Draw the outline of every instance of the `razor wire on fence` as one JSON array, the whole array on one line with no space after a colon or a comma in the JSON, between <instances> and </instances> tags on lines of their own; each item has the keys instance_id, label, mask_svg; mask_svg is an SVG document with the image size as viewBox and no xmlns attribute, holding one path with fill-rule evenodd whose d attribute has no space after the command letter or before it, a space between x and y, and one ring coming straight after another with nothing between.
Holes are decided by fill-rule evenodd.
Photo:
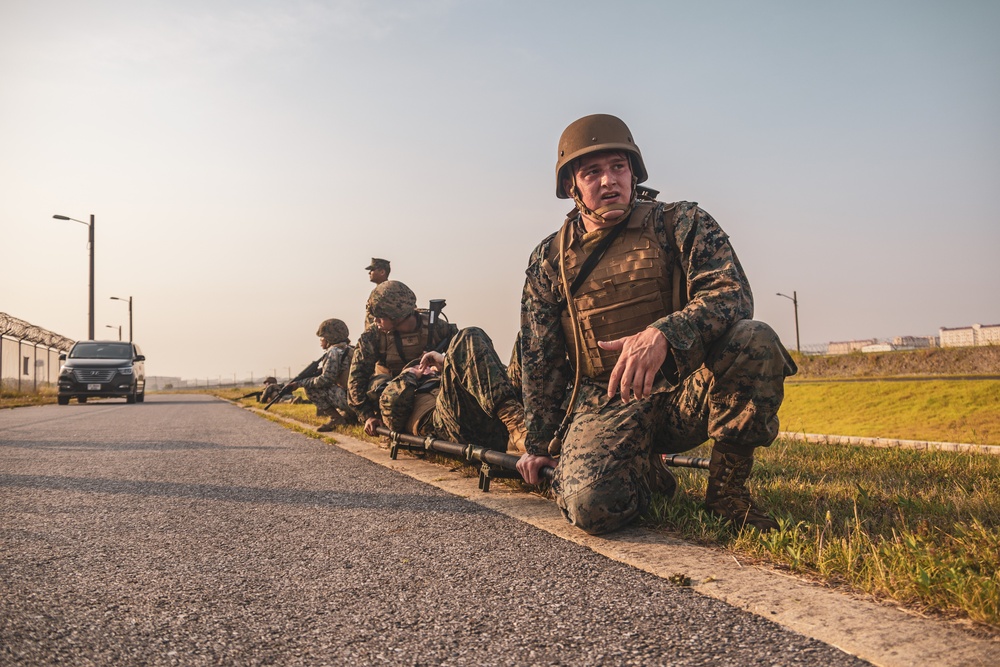
<instances>
[{"instance_id":1,"label":"razor wire on fence","mask_svg":"<svg viewBox=\"0 0 1000 667\"><path fill-rule=\"evenodd\" d=\"M21 391L37 391L40 386L54 385L57 381L59 369L58 353L69 351L75 341L66 337L7 314L0 312L0 387L7 387Z\"/></svg>"}]
</instances>

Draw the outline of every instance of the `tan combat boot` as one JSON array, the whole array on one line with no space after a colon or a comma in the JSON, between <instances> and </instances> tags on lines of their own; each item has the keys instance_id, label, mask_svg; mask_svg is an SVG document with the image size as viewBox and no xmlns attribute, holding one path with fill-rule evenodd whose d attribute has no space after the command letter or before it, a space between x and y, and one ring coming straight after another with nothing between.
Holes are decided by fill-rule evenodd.
<instances>
[{"instance_id":1,"label":"tan combat boot","mask_svg":"<svg viewBox=\"0 0 1000 667\"><path fill-rule=\"evenodd\" d=\"M523 406L519 403L515 401L509 401L500 407L497 413L497 418L501 420L507 428L509 433L509 441L507 451L514 453L525 453L525 447L526 431L524 423L524 413Z\"/></svg>"},{"instance_id":2,"label":"tan combat boot","mask_svg":"<svg viewBox=\"0 0 1000 667\"><path fill-rule=\"evenodd\" d=\"M667 467L664 462L663 455L655 452L651 452L650 457L650 469L647 475L647 481L652 492L661 494L665 496L669 499L675 495L677 487L677 480L675 476Z\"/></svg>"},{"instance_id":3,"label":"tan combat boot","mask_svg":"<svg viewBox=\"0 0 1000 667\"><path fill-rule=\"evenodd\" d=\"M720 453L717 449L713 449L710 461L708 485L706 494L705 507L709 512L730 521L738 531L745 525L753 526L764 532L778 528L777 522L755 505L746 486L746 482L751 472L753 464L753 457L729 453Z\"/></svg>"},{"instance_id":4,"label":"tan combat boot","mask_svg":"<svg viewBox=\"0 0 1000 667\"><path fill-rule=\"evenodd\" d=\"M334 430L338 426L343 426L347 423L344 417L336 409L332 409L329 411L331 419L317 428L317 432L329 432Z\"/></svg>"}]
</instances>

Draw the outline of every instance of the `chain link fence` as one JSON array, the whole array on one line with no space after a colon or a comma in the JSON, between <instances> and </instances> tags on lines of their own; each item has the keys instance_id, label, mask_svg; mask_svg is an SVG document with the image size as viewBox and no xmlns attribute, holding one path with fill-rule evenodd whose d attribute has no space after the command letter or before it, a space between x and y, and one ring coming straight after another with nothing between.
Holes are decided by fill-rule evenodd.
<instances>
[{"instance_id":1,"label":"chain link fence","mask_svg":"<svg viewBox=\"0 0 1000 667\"><path fill-rule=\"evenodd\" d=\"M0 389L22 392L36 392L44 388L56 386L60 367L59 354L70 350L75 341L4 313L0 313Z\"/></svg>"}]
</instances>

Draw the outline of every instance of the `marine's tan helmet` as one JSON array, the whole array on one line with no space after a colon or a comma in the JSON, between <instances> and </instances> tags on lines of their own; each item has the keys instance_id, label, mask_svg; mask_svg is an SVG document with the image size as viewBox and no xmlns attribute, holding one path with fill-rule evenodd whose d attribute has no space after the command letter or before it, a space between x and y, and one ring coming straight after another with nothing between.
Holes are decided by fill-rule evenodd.
<instances>
[{"instance_id":1,"label":"marine's tan helmet","mask_svg":"<svg viewBox=\"0 0 1000 667\"><path fill-rule=\"evenodd\" d=\"M572 197L563 190L563 180L570 177L566 170L574 160L588 154L603 151L622 151L629 155L632 170L637 183L643 183L648 177L640 151L625 123L614 115L596 114L583 117L570 124L563 132L559 141L556 174L557 197L565 199Z\"/></svg>"},{"instance_id":2,"label":"marine's tan helmet","mask_svg":"<svg viewBox=\"0 0 1000 667\"><path fill-rule=\"evenodd\" d=\"M349 330L346 324L342 321L338 319L327 319L320 324L316 335L325 338L329 343L334 344L349 340Z\"/></svg>"},{"instance_id":3,"label":"marine's tan helmet","mask_svg":"<svg viewBox=\"0 0 1000 667\"><path fill-rule=\"evenodd\" d=\"M416 311L416 297L412 290L402 282L389 280L380 284L373 290L371 298L371 312L377 318L396 320L406 317Z\"/></svg>"}]
</instances>

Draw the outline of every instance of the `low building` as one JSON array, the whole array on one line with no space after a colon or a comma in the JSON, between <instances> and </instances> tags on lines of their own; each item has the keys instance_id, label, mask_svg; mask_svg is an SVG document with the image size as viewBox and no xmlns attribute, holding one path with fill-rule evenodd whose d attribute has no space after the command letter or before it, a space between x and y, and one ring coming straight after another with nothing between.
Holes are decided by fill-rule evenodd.
<instances>
[{"instance_id":1,"label":"low building","mask_svg":"<svg viewBox=\"0 0 1000 667\"><path fill-rule=\"evenodd\" d=\"M961 347L995 345L1000 345L1000 324L986 325L974 324L969 327L947 328L943 327L939 329L940 347Z\"/></svg>"},{"instance_id":2,"label":"low building","mask_svg":"<svg viewBox=\"0 0 1000 667\"><path fill-rule=\"evenodd\" d=\"M939 339L935 336L898 336L893 338L892 344L896 350L904 350L921 349L939 347Z\"/></svg>"}]
</instances>

